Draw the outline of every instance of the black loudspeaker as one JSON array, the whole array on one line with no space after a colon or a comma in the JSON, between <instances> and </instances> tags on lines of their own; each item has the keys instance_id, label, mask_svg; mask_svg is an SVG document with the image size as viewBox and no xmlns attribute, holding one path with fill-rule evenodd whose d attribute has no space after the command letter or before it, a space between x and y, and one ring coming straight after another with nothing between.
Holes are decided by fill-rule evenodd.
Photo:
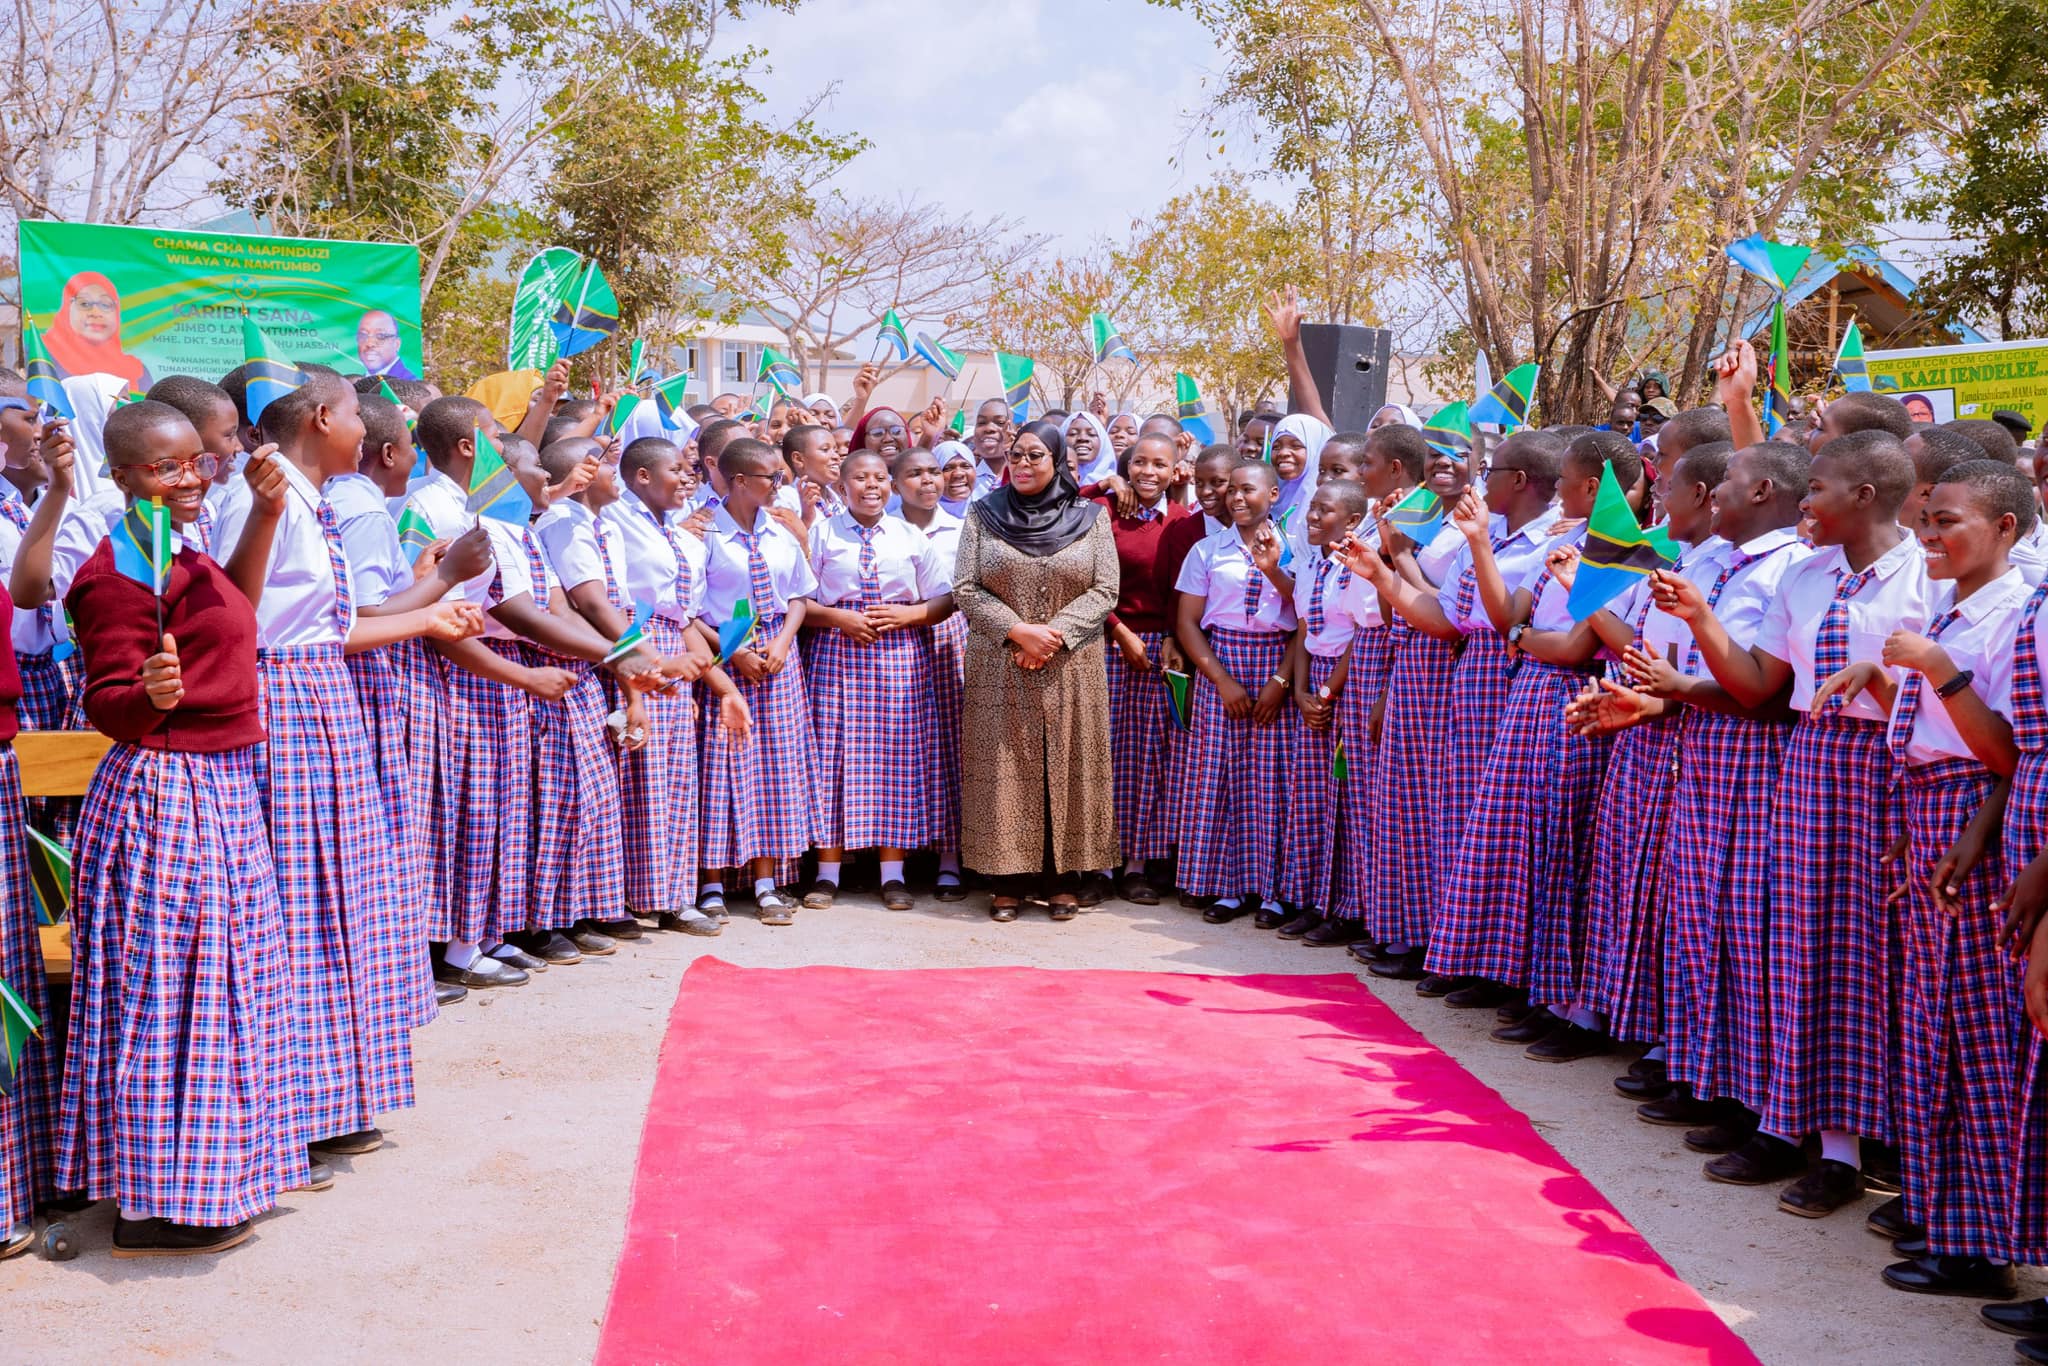
<instances>
[{"instance_id":1,"label":"black loudspeaker","mask_svg":"<svg viewBox=\"0 0 2048 1366\"><path fill-rule=\"evenodd\" d=\"M1392 333L1387 330L1347 324L1305 324L1301 326L1301 342L1324 409L1335 430L1361 432L1385 402L1392 352ZM1299 396L1290 392L1290 409L1300 409Z\"/></svg>"}]
</instances>

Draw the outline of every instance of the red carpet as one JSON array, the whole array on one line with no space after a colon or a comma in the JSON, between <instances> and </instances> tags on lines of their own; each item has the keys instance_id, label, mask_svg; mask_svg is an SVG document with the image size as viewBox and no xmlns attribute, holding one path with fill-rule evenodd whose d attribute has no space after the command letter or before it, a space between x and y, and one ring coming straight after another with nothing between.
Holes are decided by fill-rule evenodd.
<instances>
[{"instance_id":1,"label":"red carpet","mask_svg":"<svg viewBox=\"0 0 2048 1366\"><path fill-rule=\"evenodd\" d=\"M600 1348L601 1363L757 1364L1087 1363L1616 1362L1748 1363L1754 1356L1527 1120L1423 1039L1349 975L1224 977L1015 969L878 972L831 968L748 970L700 959L680 990L649 1111L629 1226ZM1303 1272L1325 1287L1304 1307Z\"/></svg>"}]
</instances>

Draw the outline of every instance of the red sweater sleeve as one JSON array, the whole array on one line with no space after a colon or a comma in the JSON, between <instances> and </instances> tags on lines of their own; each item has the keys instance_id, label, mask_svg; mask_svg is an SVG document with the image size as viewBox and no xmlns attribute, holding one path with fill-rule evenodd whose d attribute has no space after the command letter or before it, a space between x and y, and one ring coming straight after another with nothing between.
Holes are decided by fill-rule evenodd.
<instances>
[{"instance_id":1,"label":"red sweater sleeve","mask_svg":"<svg viewBox=\"0 0 2048 1366\"><path fill-rule=\"evenodd\" d=\"M11 630L14 607L4 583L0 583L0 744L11 742L19 731L17 707L21 694L19 671L12 640Z\"/></svg>"}]
</instances>

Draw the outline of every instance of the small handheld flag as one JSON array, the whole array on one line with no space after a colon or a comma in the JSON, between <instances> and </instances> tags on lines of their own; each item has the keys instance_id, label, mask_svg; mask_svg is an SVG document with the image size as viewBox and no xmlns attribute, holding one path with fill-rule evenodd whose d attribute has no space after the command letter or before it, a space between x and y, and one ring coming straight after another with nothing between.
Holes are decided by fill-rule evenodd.
<instances>
[{"instance_id":1,"label":"small handheld flag","mask_svg":"<svg viewBox=\"0 0 2048 1366\"><path fill-rule=\"evenodd\" d=\"M891 308L885 314L878 331L878 341L887 344L898 362L908 361L911 353L911 343L904 323L895 309Z\"/></svg>"},{"instance_id":2,"label":"small handheld flag","mask_svg":"<svg viewBox=\"0 0 2048 1366\"><path fill-rule=\"evenodd\" d=\"M1446 519L1448 509L1440 496L1426 487L1417 486L1385 515L1385 520L1418 546L1427 545L1437 535Z\"/></svg>"},{"instance_id":3,"label":"small handheld flag","mask_svg":"<svg viewBox=\"0 0 2048 1366\"><path fill-rule=\"evenodd\" d=\"M1848 392L1869 392L1872 386L1864 354L1863 341L1858 323L1852 317L1843 336L1834 367Z\"/></svg>"},{"instance_id":4,"label":"small handheld flag","mask_svg":"<svg viewBox=\"0 0 2048 1366\"><path fill-rule=\"evenodd\" d=\"M629 350L628 371L628 384L635 385L641 383L646 376L642 366L645 350L645 339L635 338L631 343Z\"/></svg>"},{"instance_id":5,"label":"small handheld flag","mask_svg":"<svg viewBox=\"0 0 2048 1366\"><path fill-rule=\"evenodd\" d=\"M645 601L636 602L632 621L625 633L615 642L604 658L603 663L609 665L631 654L646 642L646 628L653 615L653 604Z\"/></svg>"},{"instance_id":6,"label":"small handheld flag","mask_svg":"<svg viewBox=\"0 0 2048 1366\"><path fill-rule=\"evenodd\" d=\"M947 428L956 437L964 436L966 425L964 402L957 409Z\"/></svg>"},{"instance_id":7,"label":"small handheld flag","mask_svg":"<svg viewBox=\"0 0 2048 1366\"><path fill-rule=\"evenodd\" d=\"M1439 453L1454 458L1469 459L1472 451L1472 428L1468 405L1463 400L1448 405L1430 418L1423 427L1423 435L1430 446Z\"/></svg>"},{"instance_id":8,"label":"small handheld flag","mask_svg":"<svg viewBox=\"0 0 2048 1366\"><path fill-rule=\"evenodd\" d=\"M1767 389L1765 423L1767 439L1774 439L1791 417L1790 368L1789 342L1786 323L1784 298L1782 294L1773 304L1770 353L1767 362Z\"/></svg>"},{"instance_id":9,"label":"small handheld flag","mask_svg":"<svg viewBox=\"0 0 2048 1366\"><path fill-rule=\"evenodd\" d=\"M473 433L475 456L466 508L468 513L501 521L522 529L526 527L533 511L532 501L505 460L501 450L480 427Z\"/></svg>"},{"instance_id":10,"label":"small handheld flag","mask_svg":"<svg viewBox=\"0 0 2048 1366\"><path fill-rule=\"evenodd\" d=\"M67 419L75 419L75 413L39 330L24 320L23 333L23 350L27 395L45 411Z\"/></svg>"},{"instance_id":11,"label":"small handheld flag","mask_svg":"<svg viewBox=\"0 0 2048 1366\"><path fill-rule=\"evenodd\" d=\"M242 319L246 374L245 403L250 424L256 425L269 404L302 386L307 380L306 374L280 354L258 325L245 313Z\"/></svg>"},{"instance_id":12,"label":"small handheld flag","mask_svg":"<svg viewBox=\"0 0 2048 1366\"><path fill-rule=\"evenodd\" d=\"M622 431L626 423L642 401L640 395L629 390L620 395L607 418L602 430L606 436L615 435Z\"/></svg>"},{"instance_id":13,"label":"small handheld flag","mask_svg":"<svg viewBox=\"0 0 2048 1366\"><path fill-rule=\"evenodd\" d=\"M0 1095L12 1095L28 1040L32 1036L40 1037L42 1018L4 980L0 980Z\"/></svg>"},{"instance_id":14,"label":"small handheld flag","mask_svg":"<svg viewBox=\"0 0 2048 1366\"><path fill-rule=\"evenodd\" d=\"M595 258L589 260L576 278L574 287L558 303L548 325L557 342L559 357L571 357L590 350L615 334L619 325L619 306L615 295Z\"/></svg>"},{"instance_id":15,"label":"small handheld flag","mask_svg":"<svg viewBox=\"0 0 2048 1366\"><path fill-rule=\"evenodd\" d=\"M736 601L731 618L718 628L719 660L721 664L729 662L735 653L749 643L756 629L757 619L750 597L742 597Z\"/></svg>"},{"instance_id":16,"label":"small handheld flag","mask_svg":"<svg viewBox=\"0 0 2048 1366\"><path fill-rule=\"evenodd\" d=\"M1340 736L1333 749L1331 774L1334 782L1341 783L1348 781L1349 773L1348 759L1346 755L1343 741Z\"/></svg>"},{"instance_id":17,"label":"small handheld flag","mask_svg":"<svg viewBox=\"0 0 2048 1366\"><path fill-rule=\"evenodd\" d=\"M655 383L653 396L663 425L671 429L678 428L677 416L685 414L688 406L688 386L691 375L685 369Z\"/></svg>"},{"instance_id":18,"label":"small handheld flag","mask_svg":"<svg viewBox=\"0 0 2048 1366\"><path fill-rule=\"evenodd\" d=\"M1021 424L1027 418L1031 391L1035 372L1035 362L1030 358L997 351L996 358L1000 380L1003 385L1005 401L1009 404L1013 421Z\"/></svg>"},{"instance_id":19,"label":"small handheld flag","mask_svg":"<svg viewBox=\"0 0 2048 1366\"><path fill-rule=\"evenodd\" d=\"M419 557L436 539L431 526L423 516L414 508L406 506L396 526L402 551L409 566L416 564Z\"/></svg>"},{"instance_id":20,"label":"small handheld flag","mask_svg":"<svg viewBox=\"0 0 2048 1366\"><path fill-rule=\"evenodd\" d=\"M408 414L405 419L408 432L416 431L417 420L415 415L410 415L404 402L391 387L387 380L380 377L379 382L380 396Z\"/></svg>"},{"instance_id":21,"label":"small handheld flag","mask_svg":"<svg viewBox=\"0 0 2048 1366\"><path fill-rule=\"evenodd\" d=\"M1504 432L1517 429L1527 424L1529 407L1536 387L1540 371L1537 364L1529 363L1515 368L1496 383L1470 407L1468 417L1471 424L1499 426Z\"/></svg>"},{"instance_id":22,"label":"small handheld flag","mask_svg":"<svg viewBox=\"0 0 2048 1366\"><path fill-rule=\"evenodd\" d=\"M778 393L785 397L802 387L803 380L801 372L793 361L772 347L763 349L757 381L766 383Z\"/></svg>"},{"instance_id":23,"label":"small handheld flag","mask_svg":"<svg viewBox=\"0 0 2048 1366\"><path fill-rule=\"evenodd\" d=\"M949 382L958 379L964 363L964 356L947 348L921 331L916 337L913 350L917 356L943 375Z\"/></svg>"},{"instance_id":24,"label":"small handheld flag","mask_svg":"<svg viewBox=\"0 0 2048 1366\"><path fill-rule=\"evenodd\" d=\"M1136 363L1138 359L1106 314L1098 312L1091 316L1090 324L1092 352L1094 363L1099 365L1112 358L1121 358Z\"/></svg>"},{"instance_id":25,"label":"small handheld flag","mask_svg":"<svg viewBox=\"0 0 2048 1366\"><path fill-rule=\"evenodd\" d=\"M1574 623L1585 619L1660 568L1667 568L1678 560L1679 551L1667 528L1661 525L1646 532L1641 528L1610 465L1604 467L1595 505L1587 523L1585 539L1567 607Z\"/></svg>"},{"instance_id":26,"label":"small handheld flag","mask_svg":"<svg viewBox=\"0 0 2048 1366\"><path fill-rule=\"evenodd\" d=\"M71 904L72 860L68 850L32 826L28 826L28 867L38 924L53 925L65 919Z\"/></svg>"},{"instance_id":27,"label":"small handheld flag","mask_svg":"<svg viewBox=\"0 0 2048 1366\"><path fill-rule=\"evenodd\" d=\"M167 584L173 558L173 535L169 515L160 496L134 502L109 534L116 571L148 588L160 598Z\"/></svg>"},{"instance_id":28,"label":"small handheld flag","mask_svg":"<svg viewBox=\"0 0 2048 1366\"><path fill-rule=\"evenodd\" d=\"M1185 672L1169 669L1162 669L1162 676L1167 686L1170 712L1173 722L1183 729L1191 728L1190 692L1191 675Z\"/></svg>"},{"instance_id":29,"label":"small handheld flag","mask_svg":"<svg viewBox=\"0 0 2048 1366\"><path fill-rule=\"evenodd\" d=\"M1272 463L1272 445L1274 428L1276 424L1269 420L1267 426L1263 441L1261 455L1262 462L1269 465Z\"/></svg>"},{"instance_id":30,"label":"small handheld flag","mask_svg":"<svg viewBox=\"0 0 2048 1366\"><path fill-rule=\"evenodd\" d=\"M1192 434L1200 445L1210 445L1215 439L1213 427L1207 416L1207 406L1201 398L1198 386L1193 377L1183 372L1175 372L1177 415L1184 431Z\"/></svg>"}]
</instances>

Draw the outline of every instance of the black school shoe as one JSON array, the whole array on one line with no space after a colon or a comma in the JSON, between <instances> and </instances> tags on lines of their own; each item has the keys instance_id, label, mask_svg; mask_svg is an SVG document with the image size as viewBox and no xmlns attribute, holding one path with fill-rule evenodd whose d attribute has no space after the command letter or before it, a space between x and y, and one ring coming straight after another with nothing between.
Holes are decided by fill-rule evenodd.
<instances>
[{"instance_id":1,"label":"black school shoe","mask_svg":"<svg viewBox=\"0 0 2048 1366\"><path fill-rule=\"evenodd\" d=\"M1281 939L1297 940L1302 938L1322 924L1324 919L1320 914L1312 909L1305 909L1279 926L1276 932Z\"/></svg>"},{"instance_id":2,"label":"black school shoe","mask_svg":"<svg viewBox=\"0 0 2048 1366\"><path fill-rule=\"evenodd\" d=\"M134 1220L116 1217L111 1254L116 1259L205 1255L224 1251L245 1241L252 1233L251 1223L247 1220L228 1226L185 1225L158 1218Z\"/></svg>"},{"instance_id":3,"label":"black school shoe","mask_svg":"<svg viewBox=\"0 0 2048 1366\"><path fill-rule=\"evenodd\" d=\"M1883 1281L1892 1288L1912 1293L1992 1299L2008 1299L2016 1290L2016 1271L2011 1265L1997 1265L1982 1257L1966 1256L1930 1255L1887 1266L1882 1273Z\"/></svg>"},{"instance_id":4,"label":"black school shoe","mask_svg":"<svg viewBox=\"0 0 2048 1366\"><path fill-rule=\"evenodd\" d=\"M1905 1201L1902 1196L1892 1198L1871 1211L1866 1220L1866 1227L1872 1233L1893 1241L1925 1236L1925 1229L1910 1222L1907 1217ZM2048 1332L2048 1319L2044 1319L2043 1327L2033 1331Z\"/></svg>"},{"instance_id":5,"label":"black school shoe","mask_svg":"<svg viewBox=\"0 0 2048 1366\"><path fill-rule=\"evenodd\" d=\"M1779 1208L1784 1212L1811 1219L1823 1218L1862 1197L1866 1190L1863 1174L1856 1168L1836 1160L1822 1159L1811 1171L1780 1193ZM1982 1298L2006 1298L2012 1293L2009 1287L2003 1296L1986 1292Z\"/></svg>"},{"instance_id":6,"label":"black school shoe","mask_svg":"<svg viewBox=\"0 0 2048 1366\"><path fill-rule=\"evenodd\" d=\"M2014 1345L2015 1354L2020 1360L2033 1363L2048 1363L2048 1336L2018 1340Z\"/></svg>"},{"instance_id":7,"label":"black school shoe","mask_svg":"<svg viewBox=\"0 0 2048 1366\"><path fill-rule=\"evenodd\" d=\"M1364 931L1358 921L1333 918L1326 918L1320 924L1303 935L1300 942L1309 947L1325 947L1351 944L1357 941Z\"/></svg>"},{"instance_id":8,"label":"black school shoe","mask_svg":"<svg viewBox=\"0 0 2048 1366\"><path fill-rule=\"evenodd\" d=\"M2048 1336L2048 1299L2036 1298L2022 1302L1990 1304L1980 1307L1980 1317L1984 1323L1998 1331L2022 1337Z\"/></svg>"},{"instance_id":9,"label":"black school shoe","mask_svg":"<svg viewBox=\"0 0 2048 1366\"><path fill-rule=\"evenodd\" d=\"M1500 983L1481 978L1466 978L1463 984L1441 997L1445 1006L1455 1009L1496 1009L1513 1001L1517 995L1514 989Z\"/></svg>"},{"instance_id":10,"label":"black school shoe","mask_svg":"<svg viewBox=\"0 0 2048 1366\"><path fill-rule=\"evenodd\" d=\"M1367 970L1375 976L1389 980L1418 981L1425 975L1424 965L1426 948L1416 948L1399 955L1382 954L1367 965Z\"/></svg>"},{"instance_id":11,"label":"black school shoe","mask_svg":"<svg viewBox=\"0 0 2048 1366\"><path fill-rule=\"evenodd\" d=\"M1614 1040L1605 1032L1567 1022L1564 1027L1533 1043L1525 1051L1525 1056L1532 1060L1556 1063L1566 1063L1606 1055L1614 1049Z\"/></svg>"},{"instance_id":12,"label":"black school shoe","mask_svg":"<svg viewBox=\"0 0 2048 1366\"><path fill-rule=\"evenodd\" d=\"M1740 1147L1703 1164L1703 1172L1710 1180L1726 1184L1749 1186L1772 1184L1800 1174L1806 1169L1807 1159L1799 1146L1769 1135L1757 1133Z\"/></svg>"},{"instance_id":13,"label":"black school shoe","mask_svg":"<svg viewBox=\"0 0 2048 1366\"><path fill-rule=\"evenodd\" d=\"M1565 1019L1546 1009L1539 1008L1531 1011L1517 1023L1496 1027L1489 1037L1499 1042L1526 1047L1549 1037L1554 1033L1570 1027Z\"/></svg>"},{"instance_id":14,"label":"black school shoe","mask_svg":"<svg viewBox=\"0 0 2048 1366\"><path fill-rule=\"evenodd\" d=\"M461 985L437 980L434 985L436 1007L447 1007L465 1000L469 992Z\"/></svg>"},{"instance_id":15,"label":"black school shoe","mask_svg":"<svg viewBox=\"0 0 2048 1366\"><path fill-rule=\"evenodd\" d=\"M550 930L510 933L505 938L523 951L552 965L579 963L583 955L574 942L560 933Z\"/></svg>"},{"instance_id":16,"label":"black school shoe","mask_svg":"<svg viewBox=\"0 0 2048 1366\"><path fill-rule=\"evenodd\" d=\"M1296 913L1283 903L1275 902L1262 906L1253 917L1254 928L1265 931L1276 930L1294 918Z\"/></svg>"},{"instance_id":17,"label":"black school shoe","mask_svg":"<svg viewBox=\"0 0 2048 1366\"><path fill-rule=\"evenodd\" d=\"M608 956L616 953L616 941L598 927L596 921L585 919L576 921L566 932L566 937L585 956Z\"/></svg>"},{"instance_id":18,"label":"black school shoe","mask_svg":"<svg viewBox=\"0 0 2048 1366\"><path fill-rule=\"evenodd\" d=\"M1236 906L1227 906L1219 902L1211 905L1203 911L1202 917L1205 922L1213 924L1227 924L1255 911L1255 907L1241 900Z\"/></svg>"},{"instance_id":19,"label":"black school shoe","mask_svg":"<svg viewBox=\"0 0 2048 1366\"><path fill-rule=\"evenodd\" d=\"M635 941L645 937L646 931L636 918L626 918L606 920L588 920L580 923L590 925L598 931L617 941Z\"/></svg>"}]
</instances>

